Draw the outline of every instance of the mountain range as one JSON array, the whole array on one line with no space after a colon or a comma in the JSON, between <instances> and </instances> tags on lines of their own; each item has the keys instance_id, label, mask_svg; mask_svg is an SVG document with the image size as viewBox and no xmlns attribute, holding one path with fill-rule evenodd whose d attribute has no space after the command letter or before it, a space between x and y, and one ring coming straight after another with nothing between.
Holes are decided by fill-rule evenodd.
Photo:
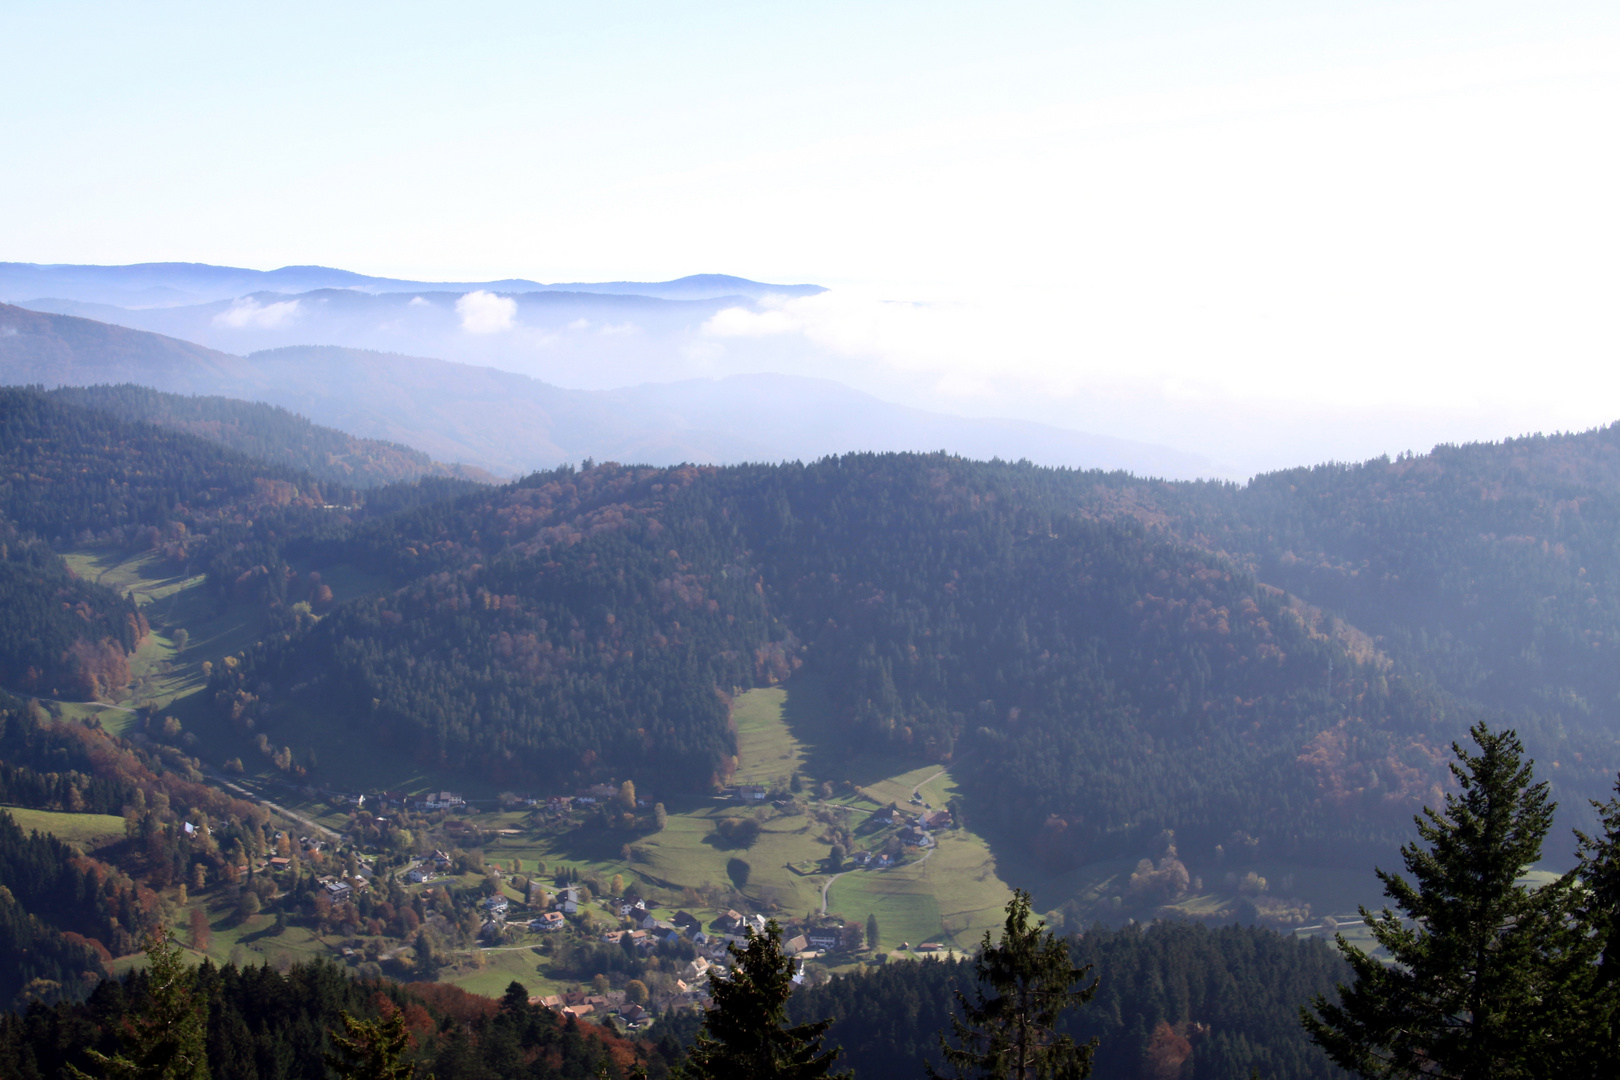
<instances>
[{"instance_id":1,"label":"mountain range","mask_svg":"<svg viewBox=\"0 0 1620 1080\"><path fill-rule=\"evenodd\" d=\"M277 405L354 436L403 444L438 459L511 475L587 458L655 464L809 460L858 448L889 451L943 449L973 457L1023 458L1042 464L1125 470L1181 478L1206 472L1207 461L1179 451L1026 422L955 417L888 403L828 380L769 374L684 380L594 391L567 389L492 367L346 347L293 345L240 356L184 340L81 318L0 305L0 379L14 385L76 386L133 383L173 393L221 395ZM371 303L376 297L342 292L335 303Z\"/></svg>"},{"instance_id":2,"label":"mountain range","mask_svg":"<svg viewBox=\"0 0 1620 1080\"><path fill-rule=\"evenodd\" d=\"M15 302L31 298L52 297L131 308L169 307L233 299L254 293L301 293L324 289L344 289L368 292L426 291L465 293L469 291L516 292L554 291L614 295L633 295L678 300L775 295L798 296L822 292L821 286L765 284L723 274L697 274L666 282L543 283L517 278L475 282L429 282L372 276L320 266L292 266L266 271L192 263L153 263L116 266L0 262L0 301Z\"/></svg>"}]
</instances>

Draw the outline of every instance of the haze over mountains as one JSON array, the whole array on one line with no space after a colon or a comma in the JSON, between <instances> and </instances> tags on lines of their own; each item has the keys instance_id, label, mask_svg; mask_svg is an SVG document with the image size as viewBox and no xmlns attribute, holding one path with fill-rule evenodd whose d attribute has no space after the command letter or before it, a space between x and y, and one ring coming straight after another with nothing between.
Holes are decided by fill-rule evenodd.
<instances>
[{"instance_id":1,"label":"haze over mountains","mask_svg":"<svg viewBox=\"0 0 1620 1080\"><path fill-rule=\"evenodd\" d=\"M502 471L519 471L586 456L657 463L803 459L860 449L931 450L1186 478L1225 472L1205 454L1069 429L1063 424L960 417L921 407L899 387L866 379L870 366L796 333L777 333L782 307L826 292L814 284L770 284L722 274L694 275L666 282L541 283L522 279L440 283L373 277L330 268L297 266L265 271L182 263L94 266L0 263L0 302L160 334L241 356L289 347L332 346L496 368L477 374L441 367L428 377L415 360L405 364L408 384L448 378L448 393L430 393L429 412L477 409L479 421L437 422L398 398L389 406L326 411L320 383L299 394L283 383L277 396L243 386L156 383L133 371L116 377L173 391L222 393L274 402L357 435L401 441L435 456ZM338 370L359 363L354 379L378 375L379 361L305 352L303 359L333 366L336 383L353 384ZM512 411L511 430L488 428L489 396L460 403L462 386L488 386L497 410ZM500 378L498 372L525 375L552 385L541 388ZM535 407L548 416L531 432L526 411ZM582 398L570 391L615 391L616 397ZM281 357L277 378L288 378L287 357Z\"/></svg>"},{"instance_id":2,"label":"haze over mountains","mask_svg":"<svg viewBox=\"0 0 1620 1080\"><path fill-rule=\"evenodd\" d=\"M443 462L459 462L509 475L587 458L656 464L807 460L854 449L885 450L946 449L972 457L1026 458L1040 464L1117 469L1171 478L1206 474L1208 462L1174 450L1023 422L954 417L886 402L828 380L767 373L643 384L606 390L567 389L492 367L350 347L285 346L242 356L170 337L86 319L0 305L0 373L6 383L54 386L133 383L175 393L214 394L275 404L356 436L402 443ZM569 303L652 305L686 303L635 297L552 295L570 298ZM359 292L335 292L329 298L336 307L366 305L378 299ZM193 308L126 312L131 318Z\"/></svg>"},{"instance_id":3,"label":"haze over mountains","mask_svg":"<svg viewBox=\"0 0 1620 1080\"><path fill-rule=\"evenodd\" d=\"M818 294L820 286L764 284L726 275L697 275L660 283L615 282L550 285L518 279L483 282L433 283L378 278L319 267L289 267L267 272L192 264L158 264L118 267L0 265L0 301L161 333L237 354L295 345L335 345L484 364L574 388L600 389L726 373L713 367L716 343L704 326L719 313L763 301Z\"/></svg>"},{"instance_id":4,"label":"haze over mountains","mask_svg":"<svg viewBox=\"0 0 1620 1080\"><path fill-rule=\"evenodd\" d=\"M817 285L767 285L723 274L697 274L667 282L544 283L516 278L477 282L429 282L371 276L320 266L291 266L269 271L191 263L156 263L115 266L60 264L0 263L0 299L17 300L27 297L54 297L133 308L168 307L231 299L257 292L298 293L324 289L347 289L373 293L397 291L472 291L523 292L552 291L634 295L672 299L705 299L728 296L809 295L824 291Z\"/></svg>"}]
</instances>

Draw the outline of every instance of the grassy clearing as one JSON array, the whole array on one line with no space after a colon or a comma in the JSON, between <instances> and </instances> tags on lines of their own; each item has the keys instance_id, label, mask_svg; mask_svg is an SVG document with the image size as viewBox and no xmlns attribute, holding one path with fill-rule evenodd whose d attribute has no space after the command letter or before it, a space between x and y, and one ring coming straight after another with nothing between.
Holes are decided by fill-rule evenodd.
<instances>
[{"instance_id":1,"label":"grassy clearing","mask_svg":"<svg viewBox=\"0 0 1620 1080\"><path fill-rule=\"evenodd\" d=\"M242 920L236 916L227 897L211 894L194 898L176 918L175 927L190 963L200 963L205 956L217 964L232 962L241 967L268 963L279 967L321 958L342 962L337 935L322 939L309 928L291 924L276 934L273 915L261 914ZM498 998L514 979L527 987L531 995L559 992L566 984L548 979L539 971L545 959L529 945L511 947L460 950L450 954L453 964L440 970L439 980L461 986L470 991ZM199 907L208 915L211 939L205 953L195 949L189 937L190 911ZM144 965L144 957L139 953L116 959L109 967L117 976Z\"/></svg>"},{"instance_id":2,"label":"grassy clearing","mask_svg":"<svg viewBox=\"0 0 1620 1080\"><path fill-rule=\"evenodd\" d=\"M996 874L993 857L982 839L962 829L941 833L934 853L922 862L884 871L857 871L839 877L829 890L828 909L860 922L873 913L877 914L883 948L892 949L902 941L915 945L931 940L970 950L985 930L1000 925L1011 890Z\"/></svg>"},{"instance_id":3,"label":"grassy clearing","mask_svg":"<svg viewBox=\"0 0 1620 1080\"><path fill-rule=\"evenodd\" d=\"M804 766L805 749L781 719L788 693L781 687L749 691L737 697L731 710L738 741L738 762L733 779L735 783L771 785L785 780Z\"/></svg>"},{"instance_id":4,"label":"grassy clearing","mask_svg":"<svg viewBox=\"0 0 1620 1080\"><path fill-rule=\"evenodd\" d=\"M101 843L122 838L124 834L124 818L115 815L59 812L13 807L0 807L13 818L24 832L38 831L51 834L64 841L95 846Z\"/></svg>"},{"instance_id":5,"label":"grassy clearing","mask_svg":"<svg viewBox=\"0 0 1620 1080\"><path fill-rule=\"evenodd\" d=\"M206 580L202 574L174 574L161 558L149 552L133 554L94 549L67 552L62 558L76 575L113 588L135 600L153 629L129 659L134 682L122 705L150 704L162 710L184 705L184 700L203 688L202 662L215 661L252 645L262 620L257 607L242 603L221 604L202 588ZM129 719L104 710L103 725L118 731ZM183 653L177 646L177 631L184 629L190 638Z\"/></svg>"},{"instance_id":6,"label":"grassy clearing","mask_svg":"<svg viewBox=\"0 0 1620 1080\"><path fill-rule=\"evenodd\" d=\"M508 869L516 857L526 870L563 864L609 879L615 874L663 889L736 886L758 908L774 905L787 915L802 915L821 910L821 888L830 878L825 872L797 873L790 865L819 864L829 850L819 838L825 827L809 816L711 798L667 799L668 825L661 833L634 834L593 826L580 826L558 835L528 829L523 813L478 815L480 826L519 830L487 841L484 856ZM838 877L829 889L829 911L862 923L870 913L878 914L882 940L889 946L935 940L970 948L984 929L999 924L1010 890L999 874L986 841L965 829L942 832L937 847L926 861L889 870L856 870ZM798 685L740 694L735 705L740 754L737 775L743 782L761 782L786 776L812 759L828 762L787 718L804 712L792 705ZM883 800L905 803L920 785L924 799L940 807L956 794L953 780L939 765L920 766L900 760L889 763L910 766L888 776L867 776L866 788ZM715 829L721 818L753 816L762 823L757 840L745 850L720 845ZM480 973L458 981L471 987L518 978L529 986L538 976L530 959L528 971L514 977L510 961L499 961L501 974ZM879 804L851 796L844 800L869 810ZM810 773L813 779L840 780L839 774ZM627 844L640 853L633 862L623 856ZM746 882L739 879L738 862L747 863Z\"/></svg>"},{"instance_id":7,"label":"grassy clearing","mask_svg":"<svg viewBox=\"0 0 1620 1080\"><path fill-rule=\"evenodd\" d=\"M924 802L938 808L944 806L957 791L946 769L938 765L927 765L863 786L866 796L876 804L885 806L895 802L904 809L914 806L910 801L914 793L919 793Z\"/></svg>"},{"instance_id":8,"label":"grassy clearing","mask_svg":"<svg viewBox=\"0 0 1620 1080\"><path fill-rule=\"evenodd\" d=\"M460 956L460 970L442 975L442 980L457 985L470 992L496 998L501 997L509 984L515 980L523 985L532 996L559 992L565 985L545 978L538 971L544 959L529 946L481 950Z\"/></svg>"},{"instance_id":9,"label":"grassy clearing","mask_svg":"<svg viewBox=\"0 0 1620 1080\"><path fill-rule=\"evenodd\" d=\"M239 756L252 777L266 784L266 795L291 805L285 791L274 791L279 776L253 750L249 742L223 723L205 694L204 662L215 663L251 647L262 630L262 612L252 603L224 602L203 588L206 579L200 574L176 574L155 554L83 549L63 555L70 569L80 577L107 585L136 600L152 629L129 659L134 680L128 695L117 704L127 707L147 705L178 718L197 741L190 751L216 766ZM300 754L313 748L319 768L314 781L341 787L384 787L422 792L436 786L452 786L474 797L494 795L476 780L429 775L412 761L408 749L376 735L334 706L320 705L292 711L274 734L278 744L293 745ZM322 581L333 589L334 602L342 602L386 587L386 580L347 563L320 568ZM131 713L92 704L55 705L57 714L71 720L97 715L107 729L122 735L134 718ZM181 629L188 637L184 651L177 646Z\"/></svg>"}]
</instances>

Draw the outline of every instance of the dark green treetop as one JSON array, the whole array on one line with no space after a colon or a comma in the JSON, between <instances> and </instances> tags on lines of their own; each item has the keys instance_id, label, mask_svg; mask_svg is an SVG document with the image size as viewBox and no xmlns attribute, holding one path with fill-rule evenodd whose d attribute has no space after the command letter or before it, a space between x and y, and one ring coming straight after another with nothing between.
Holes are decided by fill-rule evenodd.
<instances>
[{"instance_id":1,"label":"dark green treetop","mask_svg":"<svg viewBox=\"0 0 1620 1080\"><path fill-rule=\"evenodd\" d=\"M958 1078L981 1077L990 1080L1080 1080L1090 1074L1096 1040L1079 1046L1068 1036L1055 1032L1062 1013L1089 1001L1099 984L1094 980L1082 989L1071 989L1089 977L1091 966L1074 968L1066 943L1046 931L1044 921L1031 922L1030 894L1015 889L1000 942L993 944L987 929L974 967L978 985L976 1003L957 992L963 1016L951 1019L956 1048L943 1035L939 1036L944 1056Z\"/></svg>"},{"instance_id":2,"label":"dark green treetop","mask_svg":"<svg viewBox=\"0 0 1620 1080\"><path fill-rule=\"evenodd\" d=\"M1579 862L1576 872L1582 887L1577 894L1577 916L1581 925L1592 934L1592 943L1599 955L1589 992L1580 997L1580 1013L1569 1019L1582 1036L1572 1042L1579 1047L1577 1059L1570 1062L1568 1072L1583 1076L1610 1076L1620 1073L1620 796L1603 803L1593 802L1603 829L1602 835L1591 837L1577 831Z\"/></svg>"},{"instance_id":3,"label":"dark green treetop","mask_svg":"<svg viewBox=\"0 0 1620 1080\"><path fill-rule=\"evenodd\" d=\"M148 963L146 999L122 1031L123 1052L111 1056L91 1049L87 1052L105 1080L210 1080L206 1042L206 1007L194 992L195 974L185 966L183 952L166 927L159 927L147 935L143 942ZM70 1065L69 1070L76 1080L89 1080L88 1075Z\"/></svg>"},{"instance_id":4,"label":"dark green treetop","mask_svg":"<svg viewBox=\"0 0 1620 1080\"><path fill-rule=\"evenodd\" d=\"M1482 722L1470 730L1479 753L1452 745L1458 760L1451 768L1460 792L1446 795L1443 811L1426 808L1416 820L1421 844L1409 843L1401 851L1411 879L1379 869L1386 894L1400 911L1361 912L1374 937L1394 962L1386 964L1338 936L1338 946L1354 972L1354 984L1340 987L1337 1005L1319 994L1301 1018L1311 1037L1342 1067L1365 1076L1508 1080L1553 1075L1571 1043L1564 1018L1577 1015L1582 984L1590 977L1593 942L1572 917L1576 885L1572 875L1536 889L1520 880L1538 859L1555 810L1544 783L1536 783L1515 732L1492 733Z\"/></svg>"},{"instance_id":5,"label":"dark green treetop","mask_svg":"<svg viewBox=\"0 0 1620 1080\"><path fill-rule=\"evenodd\" d=\"M411 1036L406 1027L404 1011L396 1007L384 1020L357 1019L345 1010L339 1014L343 1032L333 1031L329 1034L336 1051L326 1056L327 1065L343 1080L413 1080L416 1065L405 1060L404 1056L411 1043Z\"/></svg>"},{"instance_id":6,"label":"dark green treetop","mask_svg":"<svg viewBox=\"0 0 1620 1080\"><path fill-rule=\"evenodd\" d=\"M734 968L724 979L710 979L715 1006L708 1013L684 1068L685 1076L693 1080L805 1080L849 1077L830 1071L840 1051L822 1049L821 1039L831 1021L826 1020L786 1027L786 1004L793 991L796 962L782 953L781 929L773 919L763 934L749 933L746 947L729 946Z\"/></svg>"}]
</instances>

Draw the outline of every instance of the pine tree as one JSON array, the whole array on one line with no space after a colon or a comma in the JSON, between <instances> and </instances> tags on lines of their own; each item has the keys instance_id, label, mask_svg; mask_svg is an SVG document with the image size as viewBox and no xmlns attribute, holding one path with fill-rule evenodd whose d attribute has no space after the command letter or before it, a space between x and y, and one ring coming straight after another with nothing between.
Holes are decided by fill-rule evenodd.
<instances>
[{"instance_id":1,"label":"pine tree","mask_svg":"<svg viewBox=\"0 0 1620 1080\"><path fill-rule=\"evenodd\" d=\"M183 952L166 927L160 926L145 937L143 943L148 963L145 999L122 1031L123 1052L113 1056L89 1049L88 1056L98 1065L105 1080L208 1080L210 1074L206 1051L206 1007L195 997L193 973L185 966ZM84 1072L70 1066L70 1073L78 1080L90 1080Z\"/></svg>"},{"instance_id":2,"label":"pine tree","mask_svg":"<svg viewBox=\"0 0 1620 1080\"><path fill-rule=\"evenodd\" d=\"M873 950L879 949L879 925L875 913L869 913L866 925L866 945Z\"/></svg>"},{"instance_id":3,"label":"pine tree","mask_svg":"<svg viewBox=\"0 0 1620 1080\"><path fill-rule=\"evenodd\" d=\"M1582 887L1577 896L1579 924L1590 931L1598 957L1589 988L1579 996L1582 1014L1570 1018L1578 1036L1570 1042L1578 1048L1566 1071L1573 1076L1620 1076L1620 796L1605 803L1592 802L1604 831L1594 838L1577 831L1579 862L1576 872Z\"/></svg>"},{"instance_id":4,"label":"pine tree","mask_svg":"<svg viewBox=\"0 0 1620 1080\"><path fill-rule=\"evenodd\" d=\"M734 968L724 979L710 979L715 1006L708 1012L684 1069L689 1080L813 1080L824 1078L835 1080L849 1075L830 1072L839 1050L822 1051L821 1040L831 1021L826 1020L790 1027L785 1026L787 1001L792 994L796 961L781 954L781 929L773 919L762 935L749 931L747 947L729 946Z\"/></svg>"},{"instance_id":5,"label":"pine tree","mask_svg":"<svg viewBox=\"0 0 1620 1080\"><path fill-rule=\"evenodd\" d=\"M1031 899L1029 893L1017 889L1006 907L1007 915L1000 942L993 944L987 929L974 967L978 983L976 1003L957 991L963 1018L951 1020L956 1048L941 1034L939 1040L946 1060L957 1076L1020 1080L1079 1080L1090 1075L1096 1040L1079 1046L1067 1035L1057 1035L1056 1026L1065 1011L1086 1004L1096 991L1096 981L1078 990L1072 988L1089 977L1091 966L1074 968L1066 943L1046 931L1044 920L1031 924ZM940 1076L930 1067L930 1078Z\"/></svg>"},{"instance_id":6,"label":"pine tree","mask_svg":"<svg viewBox=\"0 0 1620 1080\"><path fill-rule=\"evenodd\" d=\"M1573 875L1536 889L1517 882L1538 858L1554 812L1545 783L1532 783L1532 763L1522 760L1523 747L1514 732L1491 733L1482 722L1471 730L1479 754L1452 744L1459 762L1450 766L1461 792L1446 796L1443 812L1426 807L1416 821L1421 842L1402 847L1403 862L1413 881L1379 869L1378 875L1401 914L1387 907L1376 917L1363 907L1362 917L1394 963L1385 964L1338 936L1338 945L1355 975L1354 985L1340 987L1338 1005L1320 995L1300 1014L1308 1033L1340 1066L1365 1076L1512 1080L1553 1075L1566 1049L1563 1017L1574 1014L1583 973L1590 970L1592 943L1572 919Z\"/></svg>"},{"instance_id":7,"label":"pine tree","mask_svg":"<svg viewBox=\"0 0 1620 1080\"><path fill-rule=\"evenodd\" d=\"M329 1034L336 1051L325 1056L328 1066L333 1069L341 1080L413 1080L416 1066L402 1059L411 1042L402 1009L395 1008L385 1020L359 1020L344 1010L340 1015L343 1032L333 1031Z\"/></svg>"}]
</instances>

